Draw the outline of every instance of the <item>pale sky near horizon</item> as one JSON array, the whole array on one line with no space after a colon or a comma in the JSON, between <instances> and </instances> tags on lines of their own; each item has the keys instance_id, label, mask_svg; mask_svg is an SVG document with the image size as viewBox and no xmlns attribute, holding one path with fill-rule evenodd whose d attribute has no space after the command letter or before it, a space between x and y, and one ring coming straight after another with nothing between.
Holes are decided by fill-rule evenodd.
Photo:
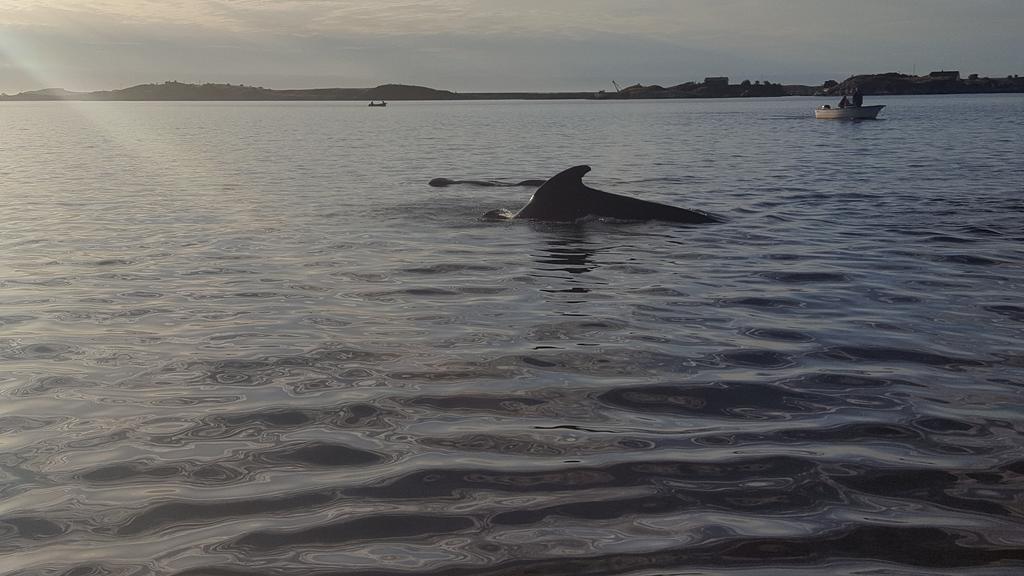
<instances>
[{"instance_id":1,"label":"pale sky near horizon","mask_svg":"<svg viewBox=\"0 0 1024 576\"><path fill-rule=\"evenodd\" d=\"M0 93L56 87L78 90L110 89L166 80L243 83L274 88L367 87L387 83L406 83L462 91L535 91L611 89L610 82L671 85L719 74L741 79L813 84L858 73L905 72L951 69L993 76L1024 73L1024 0L164 0L0 0Z\"/></svg>"}]
</instances>

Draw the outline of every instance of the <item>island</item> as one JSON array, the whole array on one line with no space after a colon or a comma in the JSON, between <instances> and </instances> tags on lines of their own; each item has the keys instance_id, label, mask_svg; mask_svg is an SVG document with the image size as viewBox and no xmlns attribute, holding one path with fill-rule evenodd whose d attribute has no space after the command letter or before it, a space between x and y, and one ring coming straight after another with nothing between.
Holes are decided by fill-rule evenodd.
<instances>
[{"instance_id":1,"label":"island","mask_svg":"<svg viewBox=\"0 0 1024 576\"><path fill-rule=\"evenodd\" d=\"M242 85L205 83L201 84L192 84L173 81L169 81L159 84L144 84L118 90L87 92L74 92L61 89L47 89L10 95L0 95L0 100L34 101L41 100L110 101L270 101L274 100L331 101L416 100L448 100L456 96L454 92L423 87L394 84L388 84L372 88L345 88L291 89L281 90Z\"/></svg>"},{"instance_id":2,"label":"island","mask_svg":"<svg viewBox=\"0 0 1024 576\"><path fill-rule=\"evenodd\" d=\"M821 89L821 95L836 96L852 93L853 89L860 89L864 95L920 95L943 94L996 93L1017 93L1024 92L1024 78L1013 75L1002 78L979 77L976 73L969 75L966 79L962 78L959 71L934 71L924 77L893 72L884 74L856 75L841 82L826 82Z\"/></svg>"},{"instance_id":3,"label":"island","mask_svg":"<svg viewBox=\"0 0 1024 576\"><path fill-rule=\"evenodd\" d=\"M615 89L590 92L481 92L462 93L413 85L387 84L371 88L278 89L230 84L194 84L171 81L158 84L144 84L118 90L77 92L60 89L50 89L22 92L14 95L0 94L0 101L332 101L401 101L587 99L610 100L689 98L750 98L796 96L837 96L859 90L866 95L957 94L972 93L1024 93L1024 78L1014 75L1003 78L983 78L973 74L963 79L958 71L937 71L924 76L889 73L852 76L841 82L830 80L816 86L744 80L736 84L730 83L729 77L709 77L700 82L687 82L667 87L636 84L623 88L613 83Z\"/></svg>"}]
</instances>

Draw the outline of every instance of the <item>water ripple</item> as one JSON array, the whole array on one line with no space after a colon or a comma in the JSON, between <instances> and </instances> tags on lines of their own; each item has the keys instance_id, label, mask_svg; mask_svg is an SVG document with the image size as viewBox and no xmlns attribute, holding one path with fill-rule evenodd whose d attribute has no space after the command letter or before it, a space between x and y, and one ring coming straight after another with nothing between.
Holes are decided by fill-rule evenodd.
<instances>
[{"instance_id":1,"label":"water ripple","mask_svg":"<svg viewBox=\"0 0 1024 576\"><path fill-rule=\"evenodd\" d=\"M382 115L345 103L11 103L3 108L0 306L0 573L22 576L407 576L724 574L1011 576L1024 571L1024 419L1024 326L1020 168L1019 97L892 97L892 115L885 122L837 124L809 120L807 99L601 103L405 103ZM485 211L525 204L530 190L492 187L431 188L431 175L492 179L551 173L586 161L593 187L724 215L728 221L712 227L594 220L573 225L483 221ZM586 158L570 161L582 134L589 134ZM845 158L823 171L822 157Z\"/></svg>"}]
</instances>

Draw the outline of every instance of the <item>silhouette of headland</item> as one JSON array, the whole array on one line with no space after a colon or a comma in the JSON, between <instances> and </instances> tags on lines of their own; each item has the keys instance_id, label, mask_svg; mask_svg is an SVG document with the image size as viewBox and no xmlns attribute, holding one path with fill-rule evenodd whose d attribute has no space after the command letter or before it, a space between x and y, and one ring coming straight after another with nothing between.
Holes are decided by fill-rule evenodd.
<instances>
[{"instance_id":1,"label":"silhouette of headland","mask_svg":"<svg viewBox=\"0 0 1024 576\"><path fill-rule=\"evenodd\" d=\"M1014 75L1003 78L980 77L974 73L965 78L961 78L959 71L936 71L924 76L909 75L895 72L881 74L855 75L841 82L826 82L821 91L821 95L836 96L852 93L856 89L867 95L921 95L944 94L995 93L1015 93L1024 92L1024 78Z\"/></svg>"},{"instance_id":2,"label":"silhouette of headland","mask_svg":"<svg viewBox=\"0 0 1024 576\"><path fill-rule=\"evenodd\" d=\"M413 85L387 84L371 88L278 89L230 84L193 84L171 81L158 84L143 84L116 90L77 92L56 88L22 92L14 95L0 94L0 101L36 101L59 100L88 101L319 101L487 100L723 98L741 98L795 96L830 96L850 93L857 87L866 95L993 93L1024 92L1024 79L1014 75L1003 78L981 78L973 74L964 80L957 71L938 71L925 76L890 73L853 76L841 82L830 80L819 86L798 85L746 80L732 85L727 77L710 77L701 82L688 82L668 87L638 84L613 91L578 92L457 92Z\"/></svg>"}]
</instances>

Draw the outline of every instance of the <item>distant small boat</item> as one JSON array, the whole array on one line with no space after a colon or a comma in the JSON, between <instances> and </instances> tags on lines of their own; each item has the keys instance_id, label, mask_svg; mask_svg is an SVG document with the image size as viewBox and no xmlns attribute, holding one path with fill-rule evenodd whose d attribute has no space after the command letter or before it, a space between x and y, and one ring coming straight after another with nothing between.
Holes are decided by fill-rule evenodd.
<instances>
[{"instance_id":1,"label":"distant small boat","mask_svg":"<svg viewBox=\"0 0 1024 576\"><path fill-rule=\"evenodd\" d=\"M858 106L852 106L841 108L828 105L824 105L815 109L815 118L820 119L875 119L878 115L885 105Z\"/></svg>"},{"instance_id":2,"label":"distant small boat","mask_svg":"<svg viewBox=\"0 0 1024 576\"><path fill-rule=\"evenodd\" d=\"M384 100L379 103L377 103L373 101L371 101L368 105L368 106L373 107L383 107L387 106L387 104Z\"/></svg>"}]
</instances>

